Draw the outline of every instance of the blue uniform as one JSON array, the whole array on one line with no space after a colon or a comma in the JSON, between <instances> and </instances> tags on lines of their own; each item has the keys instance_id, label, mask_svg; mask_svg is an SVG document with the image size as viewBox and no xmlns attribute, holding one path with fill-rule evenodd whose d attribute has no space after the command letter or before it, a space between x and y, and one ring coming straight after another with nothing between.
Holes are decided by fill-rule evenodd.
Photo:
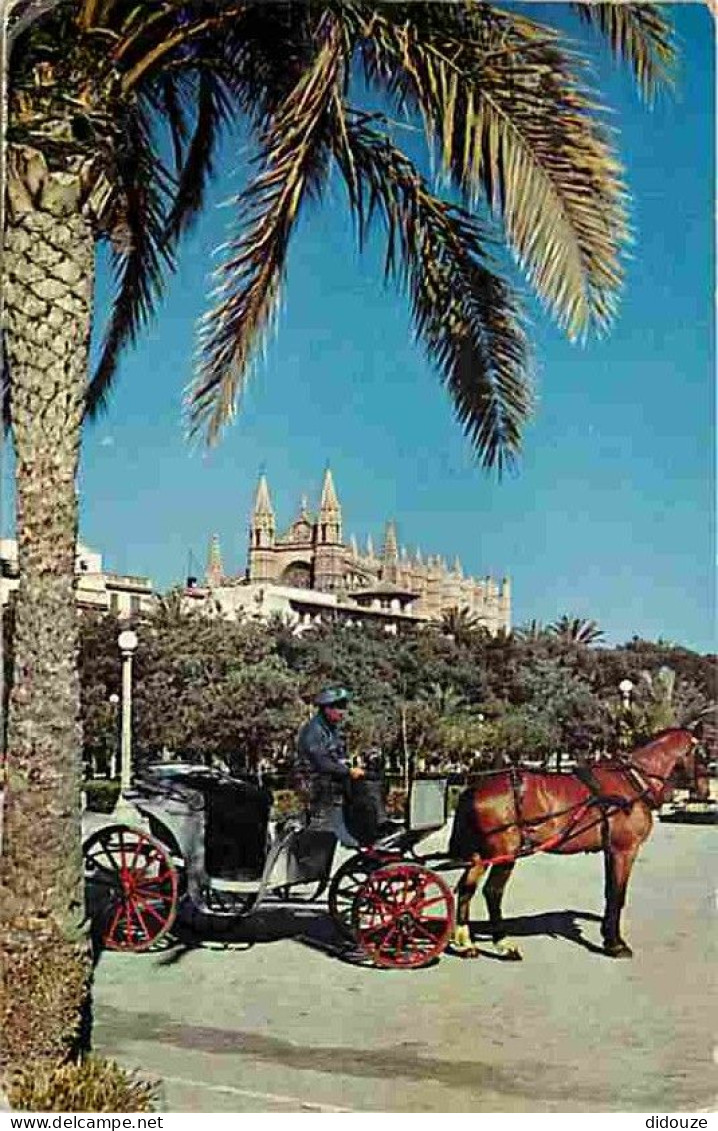
<instances>
[{"instance_id":1,"label":"blue uniform","mask_svg":"<svg viewBox=\"0 0 718 1131\"><path fill-rule=\"evenodd\" d=\"M344 794L344 788L349 778L349 769L344 738L337 728L331 725L321 710L302 727L299 733L297 746L300 771L309 777L310 800L320 802L342 802Z\"/></svg>"},{"instance_id":2,"label":"blue uniform","mask_svg":"<svg viewBox=\"0 0 718 1131\"><path fill-rule=\"evenodd\" d=\"M323 712L319 712L300 729L297 742L299 772L308 784L309 800L309 822L311 827L329 829L337 834L342 843L353 844L357 843L349 835L344 825L342 810L345 793L350 777L345 741L338 729L330 724Z\"/></svg>"}]
</instances>

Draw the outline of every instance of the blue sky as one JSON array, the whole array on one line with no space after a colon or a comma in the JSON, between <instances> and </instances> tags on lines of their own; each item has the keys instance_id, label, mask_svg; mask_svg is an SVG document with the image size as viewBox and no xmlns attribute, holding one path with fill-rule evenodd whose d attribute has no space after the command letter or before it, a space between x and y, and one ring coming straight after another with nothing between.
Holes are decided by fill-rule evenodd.
<instances>
[{"instance_id":1,"label":"blue sky","mask_svg":"<svg viewBox=\"0 0 718 1131\"><path fill-rule=\"evenodd\" d=\"M675 641L702 651L715 650L714 561L714 56L712 19L703 4L682 4L672 8L683 56L677 94L648 109L637 99L631 79L591 40L596 81L613 113L631 192L635 240L619 317L609 338L571 346L533 304L531 308L539 378L539 410L527 432L519 473L500 481L478 469L440 384L412 338L406 300L382 286L378 243L361 259L355 251L344 203L338 194L308 216L293 243L278 332L254 378L239 418L210 455L187 446L182 428L182 393L191 372L194 321L205 307L213 250L223 238L230 212L213 206L184 249L182 264L158 319L139 347L125 359L109 414L87 433L81 473L81 535L117 571L150 575L161 589L184 578L191 552L194 568L202 570L210 535L219 533L226 570L239 573L245 566L247 518L260 466L265 466L280 524L292 520L302 491L316 500L325 463L330 462L344 511L345 532L380 542L386 518L397 519L400 543L450 557L459 554L466 572L512 576L515 624L534 618L547 623L565 612L596 619L614 644L638 635ZM244 154L228 146L212 201L217 205L242 183ZM532 14L559 19L580 40L586 33L560 5L531 5ZM101 271L98 288L101 302L107 286Z\"/></svg>"}]
</instances>

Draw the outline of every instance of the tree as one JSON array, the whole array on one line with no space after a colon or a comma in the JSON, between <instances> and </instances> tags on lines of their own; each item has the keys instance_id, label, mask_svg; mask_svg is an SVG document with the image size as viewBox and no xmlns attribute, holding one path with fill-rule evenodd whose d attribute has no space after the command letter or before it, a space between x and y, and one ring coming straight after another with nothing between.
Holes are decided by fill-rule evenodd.
<instances>
[{"instance_id":1,"label":"tree","mask_svg":"<svg viewBox=\"0 0 718 1131\"><path fill-rule=\"evenodd\" d=\"M453 607L442 614L440 625L443 632L458 644L471 642L472 638L481 628L481 619L475 614L471 613L467 607Z\"/></svg>"},{"instance_id":2,"label":"tree","mask_svg":"<svg viewBox=\"0 0 718 1131\"><path fill-rule=\"evenodd\" d=\"M409 297L416 330L452 396L457 416L484 466L501 468L515 459L531 403L528 347L517 298L486 256L492 226L469 209L486 203L538 294L570 336L609 324L620 280L620 256L627 234L623 183L609 138L577 62L551 30L520 15L471 4L296 3L270 4L204 0L65 0L42 22L24 28L14 50L10 109L5 273L8 403L15 455L20 579L8 724L8 765L0 943L4 997L0 1069L27 1057L26 1033L33 1032L33 1053L48 1060L66 1051L73 1040L89 977L79 836L80 713L73 575L77 529L77 468L83 420L106 406L121 349L134 340L154 311L180 240L201 208L223 126L243 114L258 140L256 176L238 200L239 232L220 271L216 301L202 339L201 362L191 399L193 424L213 438L230 416L276 308L291 236L306 202L320 197L335 169L343 180L361 241L377 212L384 219L387 274ZM667 23L654 6L625 4L613 12L587 4L581 15L607 33L616 52L628 58L645 94L664 76L672 57ZM387 118L351 102L353 66L394 105L421 113L427 139L462 204L443 201L394 142ZM96 242L108 242L118 284L97 371L87 380ZM42 964L53 971L51 999L40 998L37 971Z\"/></svg>"},{"instance_id":3,"label":"tree","mask_svg":"<svg viewBox=\"0 0 718 1131\"><path fill-rule=\"evenodd\" d=\"M590 645L604 638L604 632L594 620L571 616L565 614L549 626L549 632L565 645Z\"/></svg>"}]
</instances>

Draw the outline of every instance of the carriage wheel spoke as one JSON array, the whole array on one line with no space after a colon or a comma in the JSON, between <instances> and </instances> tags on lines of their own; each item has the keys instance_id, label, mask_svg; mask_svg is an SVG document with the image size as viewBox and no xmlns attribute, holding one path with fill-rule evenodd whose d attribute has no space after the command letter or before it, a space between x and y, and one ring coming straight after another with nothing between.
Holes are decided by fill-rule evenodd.
<instances>
[{"instance_id":1,"label":"carriage wheel spoke","mask_svg":"<svg viewBox=\"0 0 718 1131\"><path fill-rule=\"evenodd\" d=\"M109 942L114 939L114 933L117 927L122 914L123 906L121 902L118 902L112 922L106 933L106 938Z\"/></svg>"},{"instance_id":2,"label":"carriage wheel spoke","mask_svg":"<svg viewBox=\"0 0 718 1131\"><path fill-rule=\"evenodd\" d=\"M152 933L146 922L140 909L140 905L139 901L133 901L133 908L137 919L145 936L148 940L153 937Z\"/></svg>"},{"instance_id":3,"label":"carriage wheel spoke","mask_svg":"<svg viewBox=\"0 0 718 1131\"><path fill-rule=\"evenodd\" d=\"M145 839L143 836L137 838L135 845L134 852L131 862L128 867L130 871L134 871L137 861L140 849Z\"/></svg>"},{"instance_id":4,"label":"carriage wheel spoke","mask_svg":"<svg viewBox=\"0 0 718 1131\"><path fill-rule=\"evenodd\" d=\"M382 942L378 943L377 949L380 954L388 948L390 939L398 932L397 926L393 925L387 932Z\"/></svg>"},{"instance_id":5,"label":"carriage wheel spoke","mask_svg":"<svg viewBox=\"0 0 718 1131\"><path fill-rule=\"evenodd\" d=\"M99 852L95 853L89 858L95 861L100 854L105 856L109 862L111 869L117 874L119 874L119 869L116 857L111 854L106 844L103 842L98 845L99 849Z\"/></svg>"},{"instance_id":6,"label":"carriage wheel spoke","mask_svg":"<svg viewBox=\"0 0 718 1131\"><path fill-rule=\"evenodd\" d=\"M124 830L120 829L118 837L119 843L119 847L121 867L123 871L126 867L126 861L124 843Z\"/></svg>"},{"instance_id":7,"label":"carriage wheel spoke","mask_svg":"<svg viewBox=\"0 0 718 1131\"><path fill-rule=\"evenodd\" d=\"M158 921L164 923L165 919L148 900L139 897L138 893L136 893L134 902L136 907L141 907Z\"/></svg>"},{"instance_id":8,"label":"carriage wheel spoke","mask_svg":"<svg viewBox=\"0 0 718 1131\"><path fill-rule=\"evenodd\" d=\"M410 910L415 913L420 913L424 911L428 908L440 904L445 904L445 898L444 893L421 900L414 901L410 906Z\"/></svg>"},{"instance_id":9,"label":"carriage wheel spoke","mask_svg":"<svg viewBox=\"0 0 718 1131\"><path fill-rule=\"evenodd\" d=\"M373 934L379 931L385 930L391 927L395 922L394 916L376 923L370 923L365 926L362 926L362 931L367 934Z\"/></svg>"},{"instance_id":10,"label":"carriage wheel spoke","mask_svg":"<svg viewBox=\"0 0 718 1131\"><path fill-rule=\"evenodd\" d=\"M416 921L414 925L414 930L424 935L424 937L434 943L437 941L436 936L425 922ZM443 929L445 926L445 920L436 920L437 926Z\"/></svg>"}]
</instances>

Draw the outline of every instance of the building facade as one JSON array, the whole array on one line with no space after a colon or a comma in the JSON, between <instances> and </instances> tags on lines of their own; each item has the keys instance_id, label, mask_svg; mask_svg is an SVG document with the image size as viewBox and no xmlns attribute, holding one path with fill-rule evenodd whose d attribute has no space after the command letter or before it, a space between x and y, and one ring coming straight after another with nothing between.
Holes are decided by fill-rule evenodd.
<instances>
[{"instance_id":1,"label":"building facade","mask_svg":"<svg viewBox=\"0 0 718 1131\"><path fill-rule=\"evenodd\" d=\"M75 565L75 587L77 603L80 609L116 614L120 619L127 619L152 610L155 599L151 579L132 575L122 575L103 570L102 555L78 542ZM18 586L18 553L16 539L0 539L0 604L5 605Z\"/></svg>"},{"instance_id":2,"label":"building facade","mask_svg":"<svg viewBox=\"0 0 718 1131\"><path fill-rule=\"evenodd\" d=\"M295 518L285 529L279 530L266 476L261 474L250 519L247 569L241 577L225 576L218 538L212 538L204 586L194 595L197 600L211 594L215 608L227 616L240 610L264 616L284 612L305 624L327 612L358 621L380 618L394 625L403 619L421 622L439 621L451 609L463 609L492 633L511 627L511 591L508 577L499 584L492 578L465 577L458 557L450 568L441 556L423 557L419 549L411 554L399 547L395 522L387 521L382 545L377 553L369 537L361 550L355 537L344 539L343 514L330 469L326 469L318 509L312 514L304 497Z\"/></svg>"}]
</instances>

